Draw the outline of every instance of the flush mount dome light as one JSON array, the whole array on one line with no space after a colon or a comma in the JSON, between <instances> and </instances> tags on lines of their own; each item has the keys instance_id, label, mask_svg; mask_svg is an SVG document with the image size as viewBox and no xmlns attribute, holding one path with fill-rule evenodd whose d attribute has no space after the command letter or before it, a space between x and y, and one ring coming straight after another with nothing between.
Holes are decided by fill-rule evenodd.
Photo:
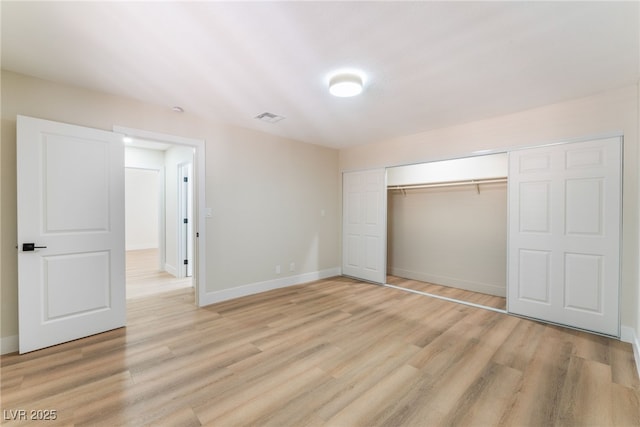
<instances>
[{"instance_id":1,"label":"flush mount dome light","mask_svg":"<svg viewBox=\"0 0 640 427\"><path fill-rule=\"evenodd\" d=\"M343 74L338 74L332 77L329 82L329 90L332 95L339 97L350 97L355 96L361 93L363 89L363 83L362 79L359 75L351 73L345 73Z\"/></svg>"}]
</instances>

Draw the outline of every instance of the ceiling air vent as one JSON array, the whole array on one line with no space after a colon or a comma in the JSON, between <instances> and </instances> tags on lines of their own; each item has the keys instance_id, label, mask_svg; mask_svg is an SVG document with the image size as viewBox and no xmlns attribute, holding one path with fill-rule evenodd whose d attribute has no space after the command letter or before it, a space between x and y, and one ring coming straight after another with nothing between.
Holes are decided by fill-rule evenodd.
<instances>
[{"instance_id":1,"label":"ceiling air vent","mask_svg":"<svg viewBox=\"0 0 640 427\"><path fill-rule=\"evenodd\" d=\"M255 118L265 122L272 123L276 123L286 118L272 113L266 112L265 112L256 116Z\"/></svg>"}]
</instances>

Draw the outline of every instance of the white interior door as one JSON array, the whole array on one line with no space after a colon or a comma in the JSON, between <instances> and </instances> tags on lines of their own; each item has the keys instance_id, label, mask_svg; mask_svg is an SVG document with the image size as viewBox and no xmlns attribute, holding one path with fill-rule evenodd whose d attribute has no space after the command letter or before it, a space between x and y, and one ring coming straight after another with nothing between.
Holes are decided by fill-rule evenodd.
<instances>
[{"instance_id":1,"label":"white interior door","mask_svg":"<svg viewBox=\"0 0 640 427\"><path fill-rule=\"evenodd\" d=\"M19 309L19 351L23 353L124 326L126 314L125 303L124 150L121 136L110 132L20 116L17 121L18 239Z\"/></svg>"},{"instance_id":2,"label":"white interior door","mask_svg":"<svg viewBox=\"0 0 640 427\"><path fill-rule=\"evenodd\" d=\"M343 274L349 276L377 283L386 284L386 171L382 169L343 173Z\"/></svg>"},{"instance_id":3,"label":"white interior door","mask_svg":"<svg viewBox=\"0 0 640 427\"><path fill-rule=\"evenodd\" d=\"M621 168L622 146L620 137L586 142L548 146L511 152L509 164L509 253L508 308L509 312L619 337L620 228L621 224Z\"/></svg>"},{"instance_id":4,"label":"white interior door","mask_svg":"<svg viewBox=\"0 0 640 427\"><path fill-rule=\"evenodd\" d=\"M192 167L192 163L185 163L178 166L178 177L181 180L178 193L178 203L180 212L179 219L181 223L179 230L179 246L180 254L179 259L183 264L184 269L179 269L179 277L192 277L193 273L193 200Z\"/></svg>"}]
</instances>

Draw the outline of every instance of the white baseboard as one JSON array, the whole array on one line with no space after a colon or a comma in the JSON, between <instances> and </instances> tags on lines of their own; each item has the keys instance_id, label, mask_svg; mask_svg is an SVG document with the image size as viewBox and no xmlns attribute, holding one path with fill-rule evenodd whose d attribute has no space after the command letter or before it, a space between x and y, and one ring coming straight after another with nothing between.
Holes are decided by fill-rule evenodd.
<instances>
[{"instance_id":1,"label":"white baseboard","mask_svg":"<svg viewBox=\"0 0 640 427\"><path fill-rule=\"evenodd\" d=\"M165 271L170 274L176 277L178 277L178 273L176 267L173 266L165 263L164 268Z\"/></svg>"},{"instance_id":2,"label":"white baseboard","mask_svg":"<svg viewBox=\"0 0 640 427\"><path fill-rule=\"evenodd\" d=\"M626 326L621 326L621 341L627 342L631 344L633 349L636 366L637 373L640 377L640 340L634 329L630 327Z\"/></svg>"},{"instance_id":3,"label":"white baseboard","mask_svg":"<svg viewBox=\"0 0 640 427\"><path fill-rule=\"evenodd\" d=\"M0 355L17 352L19 349L18 335L14 335L12 336L4 337L0 338Z\"/></svg>"},{"instance_id":4,"label":"white baseboard","mask_svg":"<svg viewBox=\"0 0 640 427\"><path fill-rule=\"evenodd\" d=\"M427 273L419 272L397 268L389 267L388 270L388 274L395 276L446 286L454 287L470 291L483 293L501 297L506 297L506 286L502 286L484 283L449 277L433 275Z\"/></svg>"},{"instance_id":5,"label":"white baseboard","mask_svg":"<svg viewBox=\"0 0 640 427\"><path fill-rule=\"evenodd\" d=\"M127 251L135 251L139 250L158 249L158 245L156 244L133 244L131 245L127 245L125 249Z\"/></svg>"},{"instance_id":6,"label":"white baseboard","mask_svg":"<svg viewBox=\"0 0 640 427\"><path fill-rule=\"evenodd\" d=\"M207 292L201 300L199 305L204 306L241 297L255 294L275 289L297 285L340 275L342 270L338 267L309 273L308 273L271 280L253 283L232 288L219 291Z\"/></svg>"}]
</instances>

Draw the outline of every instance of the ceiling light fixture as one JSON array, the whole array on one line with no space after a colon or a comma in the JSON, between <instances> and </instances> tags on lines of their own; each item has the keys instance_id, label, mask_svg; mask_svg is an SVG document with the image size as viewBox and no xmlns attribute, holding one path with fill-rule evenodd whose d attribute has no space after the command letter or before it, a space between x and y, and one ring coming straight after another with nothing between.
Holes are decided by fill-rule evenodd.
<instances>
[{"instance_id":1,"label":"ceiling light fixture","mask_svg":"<svg viewBox=\"0 0 640 427\"><path fill-rule=\"evenodd\" d=\"M363 91L363 80L359 75L352 73L343 73L332 76L329 82L329 90L332 95L339 97L350 97L358 95Z\"/></svg>"}]
</instances>

